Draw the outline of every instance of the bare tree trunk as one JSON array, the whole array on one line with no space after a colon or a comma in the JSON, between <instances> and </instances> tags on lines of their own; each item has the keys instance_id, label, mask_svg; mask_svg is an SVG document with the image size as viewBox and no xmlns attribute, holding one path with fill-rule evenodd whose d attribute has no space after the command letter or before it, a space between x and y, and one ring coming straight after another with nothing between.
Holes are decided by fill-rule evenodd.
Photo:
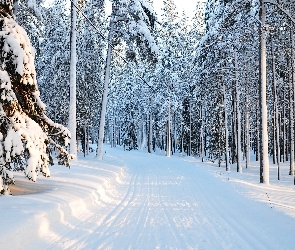
<instances>
[{"instance_id":1,"label":"bare tree trunk","mask_svg":"<svg viewBox=\"0 0 295 250\"><path fill-rule=\"evenodd\" d=\"M237 120L237 160L237 172L242 172L242 166L241 161L242 161L241 142L241 119L240 100L240 93L238 79L237 59L237 54L235 51L235 78L236 96L236 102Z\"/></svg>"},{"instance_id":2,"label":"bare tree trunk","mask_svg":"<svg viewBox=\"0 0 295 250\"><path fill-rule=\"evenodd\" d=\"M118 140L117 143L120 147L121 145L121 125L119 120L118 136Z\"/></svg>"},{"instance_id":3,"label":"bare tree trunk","mask_svg":"<svg viewBox=\"0 0 295 250\"><path fill-rule=\"evenodd\" d=\"M86 133L87 135L86 129L86 125L84 125L84 132L83 130L84 134L84 141L81 140L81 145L83 142L84 146L84 151L83 149L84 153L83 151L84 157L86 157L86 152L87 142Z\"/></svg>"},{"instance_id":4,"label":"bare tree trunk","mask_svg":"<svg viewBox=\"0 0 295 250\"><path fill-rule=\"evenodd\" d=\"M223 85L224 103L224 116L225 134L225 155L226 167L226 171L230 171L229 156L228 137L229 139L228 130L228 119L227 108L226 110L227 104L226 89L224 81L222 80Z\"/></svg>"},{"instance_id":5,"label":"bare tree trunk","mask_svg":"<svg viewBox=\"0 0 295 250\"><path fill-rule=\"evenodd\" d=\"M277 146L276 137L276 129L277 131L276 124L276 113L275 115L276 110L275 103L273 103L273 118L272 116L273 123L272 121L273 129L273 144L272 148L273 158L273 164L276 164L277 156L277 151L276 144Z\"/></svg>"},{"instance_id":6,"label":"bare tree trunk","mask_svg":"<svg viewBox=\"0 0 295 250\"><path fill-rule=\"evenodd\" d=\"M142 146L141 147L143 150L147 145L147 140L146 127L146 123L145 118L142 122L142 126L141 137L141 144L138 144ZM148 118L150 116L147 116L147 120Z\"/></svg>"},{"instance_id":7,"label":"bare tree trunk","mask_svg":"<svg viewBox=\"0 0 295 250\"><path fill-rule=\"evenodd\" d=\"M171 131L171 122L170 124L171 116L170 100L169 98L168 114L167 129L167 139L166 152L166 156L169 157L171 156L171 133L170 135Z\"/></svg>"},{"instance_id":8,"label":"bare tree trunk","mask_svg":"<svg viewBox=\"0 0 295 250\"><path fill-rule=\"evenodd\" d=\"M291 73L289 79L289 125L290 133L289 131L290 141L289 148L290 156L289 154L290 159L289 164L290 164L289 175L291 175L294 168L294 123L293 119L294 115L293 98L293 95L291 94L293 91L293 85L291 77Z\"/></svg>"},{"instance_id":9,"label":"bare tree trunk","mask_svg":"<svg viewBox=\"0 0 295 250\"><path fill-rule=\"evenodd\" d=\"M182 137L181 142L181 151L183 154L184 150L184 136L183 123L181 126L182 131L182 135L181 139Z\"/></svg>"},{"instance_id":10,"label":"bare tree trunk","mask_svg":"<svg viewBox=\"0 0 295 250\"><path fill-rule=\"evenodd\" d=\"M284 163L286 159L285 155L286 149L286 133L285 118L285 103L284 105L285 101L285 92L284 90L283 97L284 97L283 100L283 108L281 120L283 125L283 153L282 151L283 163Z\"/></svg>"},{"instance_id":11,"label":"bare tree trunk","mask_svg":"<svg viewBox=\"0 0 295 250\"><path fill-rule=\"evenodd\" d=\"M75 6L78 0L74 0L71 4L71 51L70 72L70 98L69 119L69 129L71 134L70 145L70 153L76 157L77 157L77 152L76 131L76 64L77 60L76 47L76 32L77 14Z\"/></svg>"},{"instance_id":12,"label":"bare tree trunk","mask_svg":"<svg viewBox=\"0 0 295 250\"><path fill-rule=\"evenodd\" d=\"M105 78L103 94L101 111L101 115L99 131L98 145L97 152L97 158L102 161L103 155L103 151L104 131L105 124L106 108L107 104L108 88L110 77L111 59L112 49L111 42L112 44L113 28L113 24L114 26L113 19L113 15L111 16L110 25L110 30L108 38L108 49L106 61L105 74Z\"/></svg>"},{"instance_id":13,"label":"bare tree trunk","mask_svg":"<svg viewBox=\"0 0 295 250\"><path fill-rule=\"evenodd\" d=\"M276 124L276 118L277 120L276 111L276 104L277 106L276 100L277 96L276 95L276 85L275 66L275 61L274 48L273 41L273 37L271 34L271 44L272 62L272 69L273 87L273 164L276 164L277 155L277 151L276 144L277 146L276 138L277 140L276 133L276 129L277 131Z\"/></svg>"},{"instance_id":14,"label":"bare tree trunk","mask_svg":"<svg viewBox=\"0 0 295 250\"><path fill-rule=\"evenodd\" d=\"M172 146L174 146L173 150L175 155L176 151L176 145L177 141L176 143L177 139L177 131L176 126L177 128L176 123L176 113L174 113L174 145Z\"/></svg>"},{"instance_id":15,"label":"bare tree trunk","mask_svg":"<svg viewBox=\"0 0 295 250\"><path fill-rule=\"evenodd\" d=\"M266 91L266 32L265 28L266 20L266 8L264 0L260 0L260 10L259 14L261 23L260 34L260 100L261 120L260 129L261 133L260 158L260 183L269 184L269 170L268 147L268 143L267 120L267 114Z\"/></svg>"},{"instance_id":16,"label":"bare tree trunk","mask_svg":"<svg viewBox=\"0 0 295 250\"><path fill-rule=\"evenodd\" d=\"M110 123L111 130L110 133L110 138L111 146L113 149L114 145L114 117L113 115Z\"/></svg>"},{"instance_id":17,"label":"bare tree trunk","mask_svg":"<svg viewBox=\"0 0 295 250\"><path fill-rule=\"evenodd\" d=\"M277 145L276 143L277 151L277 166L278 180L280 180L280 137L279 132L280 134L279 128L279 124L278 120L279 120L278 108L276 105L276 141Z\"/></svg>"},{"instance_id":18,"label":"bare tree trunk","mask_svg":"<svg viewBox=\"0 0 295 250\"><path fill-rule=\"evenodd\" d=\"M148 142L148 153L152 153L152 115L150 112L149 119L149 127Z\"/></svg>"},{"instance_id":19,"label":"bare tree trunk","mask_svg":"<svg viewBox=\"0 0 295 250\"><path fill-rule=\"evenodd\" d=\"M203 106L201 106L201 154L202 162L204 162L205 151L204 138L204 129L203 114Z\"/></svg>"},{"instance_id":20,"label":"bare tree trunk","mask_svg":"<svg viewBox=\"0 0 295 250\"><path fill-rule=\"evenodd\" d=\"M191 98L190 96L189 103L189 119L190 125L189 140L189 146L188 155L191 156L192 139L192 117L191 102Z\"/></svg>"},{"instance_id":21,"label":"bare tree trunk","mask_svg":"<svg viewBox=\"0 0 295 250\"><path fill-rule=\"evenodd\" d=\"M249 116L249 98L248 89L249 87L247 82L246 86L247 90L246 97L246 107L245 118L246 136L246 144L245 148L246 158L246 168L248 168L250 163L250 133ZM248 73L248 70L247 71Z\"/></svg>"},{"instance_id":22,"label":"bare tree trunk","mask_svg":"<svg viewBox=\"0 0 295 250\"><path fill-rule=\"evenodd\" d=\"M232 137L231 148L231 152L232 164L235 163L237 163L237 134L236 136L237 125L236 120L237 122L237 113L236 96L236 90L237 89L233 88L232 93Z\"/></svg>"},{"instance_id":23,"label":"bare tree trunk","mask_svg":"<svg viewBox=\"0 0 295 250\"><path fill-rule=\"evenodd\" d=\"M89 155L89 147L90 149L89 142L89 138L90 140L89 136L90 132L89 134L89 126L87 126L87 139L86 150L86 154Z\"/></svg>"},{"instance_id":24,"label":"bare tree trunk","mask_svg":"<svg viewBox=\"0 0 295 250\"><path fill-rule=\"evenodd\" d=\"M259 117L258 113L259 115L259 102L258 100L256 107L257 105L256 112L256 161L258 161L260 157L259 153L260 151L260 137L259 130L260 124L258 116Z\"/></svg>"},{"instance_id":25,"label":"bare tree trunk","mask_svg":"<svg viewBox=\"0 0 295 250\"><path fill-rule=\"evenodd\" d=\"M274 140L274 146L273 144L274 152L274 165L276 160L277 164L277 176L279 181L280 179L280 139L279 132L280 134L279 128L279 124L278 105L277 95L276 84L277 86L276 79L275 59L274 49L273 40L272 38L272 47L271 45L272 53L272 64L273 84L273 98L274 106L273 104L274 114L274 119L273 117L274 122L273 126L274 126L273 134Z\"/></svg>"}]
</instances>

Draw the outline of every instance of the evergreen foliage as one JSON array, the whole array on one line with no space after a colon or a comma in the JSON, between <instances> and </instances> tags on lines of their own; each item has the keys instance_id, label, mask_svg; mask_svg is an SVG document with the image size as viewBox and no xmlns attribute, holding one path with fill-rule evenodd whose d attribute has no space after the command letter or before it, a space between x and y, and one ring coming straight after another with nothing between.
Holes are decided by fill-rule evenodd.
<instances>
[{"instance_id":1,"label":"evergreen foliage","mask_svg":"<svg viewBox=\"0 0 295 250\"><path fill-rule=\"evenodd\" d=\"M0 141L0 193L8 193L8 185L14 183L12 171L24 171L27 178L35 181L39 171L45 176L50 176L48 165L53 164L52 153L53 145L59 152L59 163L69 166L70 156L63 146L68 145L70 135L68 130L63 126L53 122L46 116L45 106L41 100L37 84L36 75L34 64L34 54L28 37L24 29L16 23L11 14L12 6L11 2L1 1L0 26L0 46L1 50L0 65L1 63L0 76L1 85L0 92L1 97L0 106L0 118L1 122Z\"/></svg>"}]
</instances>

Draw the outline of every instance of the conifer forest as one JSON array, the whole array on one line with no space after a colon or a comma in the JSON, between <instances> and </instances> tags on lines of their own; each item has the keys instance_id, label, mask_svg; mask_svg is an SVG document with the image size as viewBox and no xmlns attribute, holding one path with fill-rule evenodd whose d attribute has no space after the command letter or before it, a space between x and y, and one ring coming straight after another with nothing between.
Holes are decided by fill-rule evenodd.
<instances>
[{"instance_id":1,"label":"conifer forest","mask_svg":"<svg viewBox=\"0 0 295 250\"><path fill-rule=\"evenodd\" d=\"M13 181L12 172L22 170L29 179L35 180L37 171L49 176L48 165L53 163L53 155L57 150L60 163L69 166L71 158L77 157L77 145L81 145L84 155L91 150L89 144L97 144L96 158L101 160L105 151L102 144L107 143L112 147L121 146L127 151L144 150L150 153L160 150L165 151L167 157L180 153L225 165L227 171L243 172L243 168L249 168L251 154L260 164L260 183L269 183L269 163L277 164L277 178L280 179L280 164L289 162L289 174L294 176L295 136L295 33L295 2L291 0L207 0L197 1L192 18L177 9L174 0L164 0L161 14L156 13L153 6L157 0L70 0L18 0L0 0L0 72L1 92L0 109L0 189L4 192Z\"/></svg>"}]
</instances>

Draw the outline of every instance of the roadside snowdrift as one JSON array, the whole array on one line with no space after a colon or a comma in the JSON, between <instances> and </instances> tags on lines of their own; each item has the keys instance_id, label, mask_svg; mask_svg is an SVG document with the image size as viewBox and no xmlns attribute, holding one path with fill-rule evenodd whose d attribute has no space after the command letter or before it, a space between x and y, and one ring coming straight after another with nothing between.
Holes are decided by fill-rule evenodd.
<instances>
[{"instance_id":1,"label":"roadside snowdrift","mask_svg":"<svg viewBox=\"0 0 295 250\"><path fill-rule=\"evenodd\" d=\"M77 225L93 215L96 207L105 207L111 204L116 204L121 200L117 191L120 185L126 177L124 172L125 168L120 161L112 157L105 156L105 162L97 161L93 155L85 159L80 155L80 159L72 163L71 169L61 166L51 166L52 176L49 178L39 177L36 184L24 178L23 174L16 174L16 185L11 187L12 196L0 196L0 202L1 224L0 249L31 249L30 245L47 246L59 239L63 233L72 229Z\"/></svg>"}]
</instances>

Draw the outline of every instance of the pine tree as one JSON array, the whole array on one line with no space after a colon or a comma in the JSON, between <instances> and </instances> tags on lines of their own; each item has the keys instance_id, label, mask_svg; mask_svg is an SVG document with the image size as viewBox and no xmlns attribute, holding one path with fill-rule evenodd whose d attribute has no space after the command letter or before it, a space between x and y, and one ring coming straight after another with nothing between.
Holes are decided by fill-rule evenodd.
<instances>
[{"instance_id":1,"label":"pine tree","mask_svg":"<svg viewBox=\"0 0 295 250\"><path fill-rule=\"evenodd\" d=\"M12 171L24 171L26 177L35 182L39 171L45 176L50 176L48 165L53 164L52 153L52 146L56 147L59 151L58 159L60 164L69 165L70 156L64 148L69 142L70 135L68 130L64 127L51 121L46 115L45 106L41 100L38 89L34 64L34 57L31 45L25 30L17 24L12 15L12 0L0 0L0 46L1 50L0 61L1 66L0 71L0 81L1 85L0 92L1 97L0 102L0 176L0 193L9 193L8 185L14 182Z\"/></svg>"}]
</instances>

